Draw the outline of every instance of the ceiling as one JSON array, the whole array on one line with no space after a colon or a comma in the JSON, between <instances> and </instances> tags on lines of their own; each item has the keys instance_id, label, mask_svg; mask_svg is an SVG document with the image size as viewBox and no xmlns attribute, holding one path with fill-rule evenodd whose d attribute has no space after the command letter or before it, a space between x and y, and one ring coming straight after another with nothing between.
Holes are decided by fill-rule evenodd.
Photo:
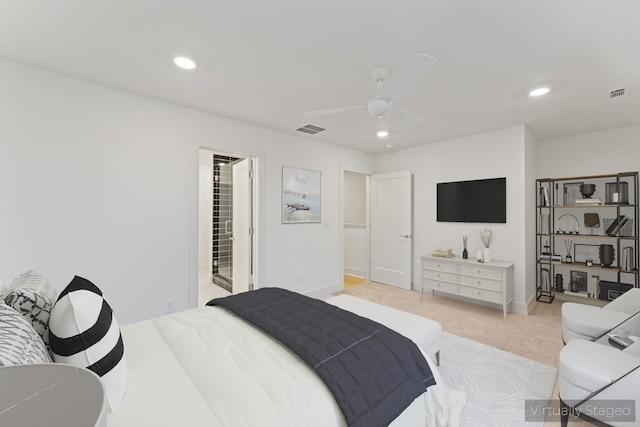
<instances>
[{"instance_id":1,"label":"ceiling","mask_svg":"<svg viewBox=\"0 0 640 427\"><path fill-rule=\"evenodd\" d=\"M295 135L376 154L387 150L384 143L391 143L394 150L525 123L539 139L640 124L640 0L324 0L320 1L282 0L239 2L207 0L50 1L0 1L0 57L5 59ZM438 63L392 102L427 119L419 123L401 119L373 118L363 108L335 115L308 117L303 112L364 104L376 95L376 83L368 76L373 68L384 66L390 70L389 82L419 52L438 57ZM194 57L200 66L192 71L179 70L171 61L178 54ZM308 123L327 129L311 137L295 130ZM550 86L551 93L537 98L528 97L528 91L540 85ZM610 100L610 90L626 88L627 95ZM374 135L382 127L392 132L383 140Z\"/></svg>"}]
</instances>

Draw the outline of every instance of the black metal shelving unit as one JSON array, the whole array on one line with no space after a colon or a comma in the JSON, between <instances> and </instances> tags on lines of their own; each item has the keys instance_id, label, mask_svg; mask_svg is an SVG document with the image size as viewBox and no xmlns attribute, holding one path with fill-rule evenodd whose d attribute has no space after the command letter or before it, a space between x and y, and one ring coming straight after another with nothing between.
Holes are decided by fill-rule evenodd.
<instances>
[{"instance_id":1,"label":"black metal shelving unit","mask_svg":"<svg viewBox=\"0 0 640 427\"><path fill-rule=\"evenodd\" d=\"M612 174L536 179L536 301L551 303L557 298L599 305L604 304L629 287L639 287L639 244L638 233L639 221L638 172L625 172ZM603 266L598 258L601 245L614 246L614 260L610 266ZM611 222L620 221L624 216L629 218L628 223L613 235L608 235L605 219ZM580 191L580 184L595 184L595 193L590 197L585 197ZM585 227L586 213L590 221L599 218L599 225L595 227ZM604 298L602 292L607 285L608 299ZM579 253L576 244L582 249Z\"/></svg>"}]
</instances>

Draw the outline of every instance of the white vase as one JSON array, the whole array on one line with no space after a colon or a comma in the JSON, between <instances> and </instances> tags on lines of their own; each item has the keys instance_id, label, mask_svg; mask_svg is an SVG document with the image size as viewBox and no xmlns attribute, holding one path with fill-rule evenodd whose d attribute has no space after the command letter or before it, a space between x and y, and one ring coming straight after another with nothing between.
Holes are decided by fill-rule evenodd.
<instances>
[{"instance_id":1,"label":"white vase","mask_svg":"<svg viewBox=\"0 0 640 427\"><path fill-rule=\"evenodd\" d=\"M484 250L483 258L485 263L490 262L491 262L491 258L490 251L489 247L486 247Z\"/></svg>"}]
</instances>

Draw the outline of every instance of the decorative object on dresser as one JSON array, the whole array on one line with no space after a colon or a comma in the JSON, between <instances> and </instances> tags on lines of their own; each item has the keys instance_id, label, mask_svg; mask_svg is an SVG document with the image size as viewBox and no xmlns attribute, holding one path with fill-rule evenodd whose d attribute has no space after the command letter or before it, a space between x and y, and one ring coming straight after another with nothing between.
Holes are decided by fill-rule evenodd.
<instances>
[{"instance_id":1,"label":"decorative object on dresser","mask_svg":"<svg viewBox=\"0 0 640 427\"><path fill-rule=\"evenodd\" d=\"M504 322L507 321L508 304L514 300L513 280L514 266L513 262L495 260L490 264L478 265L474 260L464 260L460 257L448 258L442 258L425 255L421 257L422 269L421 298L424 291L431 290L434 294L436 291L468 298L502 305Z\"/></svg>"},{"instance_id":2,"label":"decorative object on dresser","mask_svg":"<svg viewBox=\"0 0 640 427\"><path fill-rule=\"evenodd\" d=\"M433 256L449 258L455 256L452 249L448 248L435 248L433 252Z\"/></svg>"},{"instance_id":3,"label":"decorative object on dresser","mask_svg":"<svg viewBox=\"0 0 640 427\"><path fill-rule=\"evenodd\" d=\"M536 189L546 189L550 199L548 203L544 199L544 191L536 191L536 281L537 287L536 300L551 303L556 296L560 296L561 300L600 305L599 295L608 294L607 283L617 283L624 287L640 288L640 275L638 270L640 243L638 236L640 222L639 171L606 174L553 178L540 178L536 180ZM555 287L547 291L547 285L555 278ZM579 224L579 218L584 218L584 227ZM563 276L564 283L558 283Z\"/></svg>"},{"instance_id":4,"label":"decorative object on dresser","mask_svg":"<svg viewBox=\"0 0 640 427\"><path fill-rule=\"evenodd\" d=\"M492 242L494 238L494 234L492 229L486 228L480 231L480 238L485 248L483 255L483 262L487 263L491 261L490 249L489 249Z\"/></svg>"},{"instance_id":5,"label":"decorative object on dresser","mask_svg":"<svg viewBox=\"0 0 640 427\"><path fill-rule=\"evenodd\" d=\"M469 236L465 235L463 237L463 250L462 255L463 259L468 259L468 255L467 246L468 237Z\"/></svg>"}]
</instances>

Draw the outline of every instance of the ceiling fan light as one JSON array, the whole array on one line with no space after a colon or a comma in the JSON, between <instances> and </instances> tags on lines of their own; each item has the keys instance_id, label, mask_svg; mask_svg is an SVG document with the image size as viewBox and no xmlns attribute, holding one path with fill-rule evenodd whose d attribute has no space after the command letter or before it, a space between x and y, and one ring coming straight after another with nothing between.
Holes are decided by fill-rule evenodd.
<instances>
[{"instance_id":1,"label":"ceiling fan light","mask_svg":"<svg viewBox=\"0 0 640 427\"><path fill-rule=\"evenodd\" d=\"M530 91L529 96L534 97L541 96L546 94L551 90L547 87L540 87Z\"/></svg>"},{"instance_id":2,"label":"ceiling fan light","mask_svg":"<svg viewBox=\"0 0 640 427\"><path fill-rule=\"evenodd\" d=\"M376 99L367 103L367 109L372 116L377 117L382 117L388 112L389 108L389 101L382 99Z\"/></svg>"},{"instance_id":3,"label":"ceiling fan light","mask_svg":"<svg viewBox=\"0 0 640 427\"><path fill-rule=\"evenodd\" d=\"M174 60L174 64L179 67L186 70L192 70L196 68L197 66L196 62L192 59L185 57L180 56L182 57L175 57Z\"/></svg>"}]
</instances>

